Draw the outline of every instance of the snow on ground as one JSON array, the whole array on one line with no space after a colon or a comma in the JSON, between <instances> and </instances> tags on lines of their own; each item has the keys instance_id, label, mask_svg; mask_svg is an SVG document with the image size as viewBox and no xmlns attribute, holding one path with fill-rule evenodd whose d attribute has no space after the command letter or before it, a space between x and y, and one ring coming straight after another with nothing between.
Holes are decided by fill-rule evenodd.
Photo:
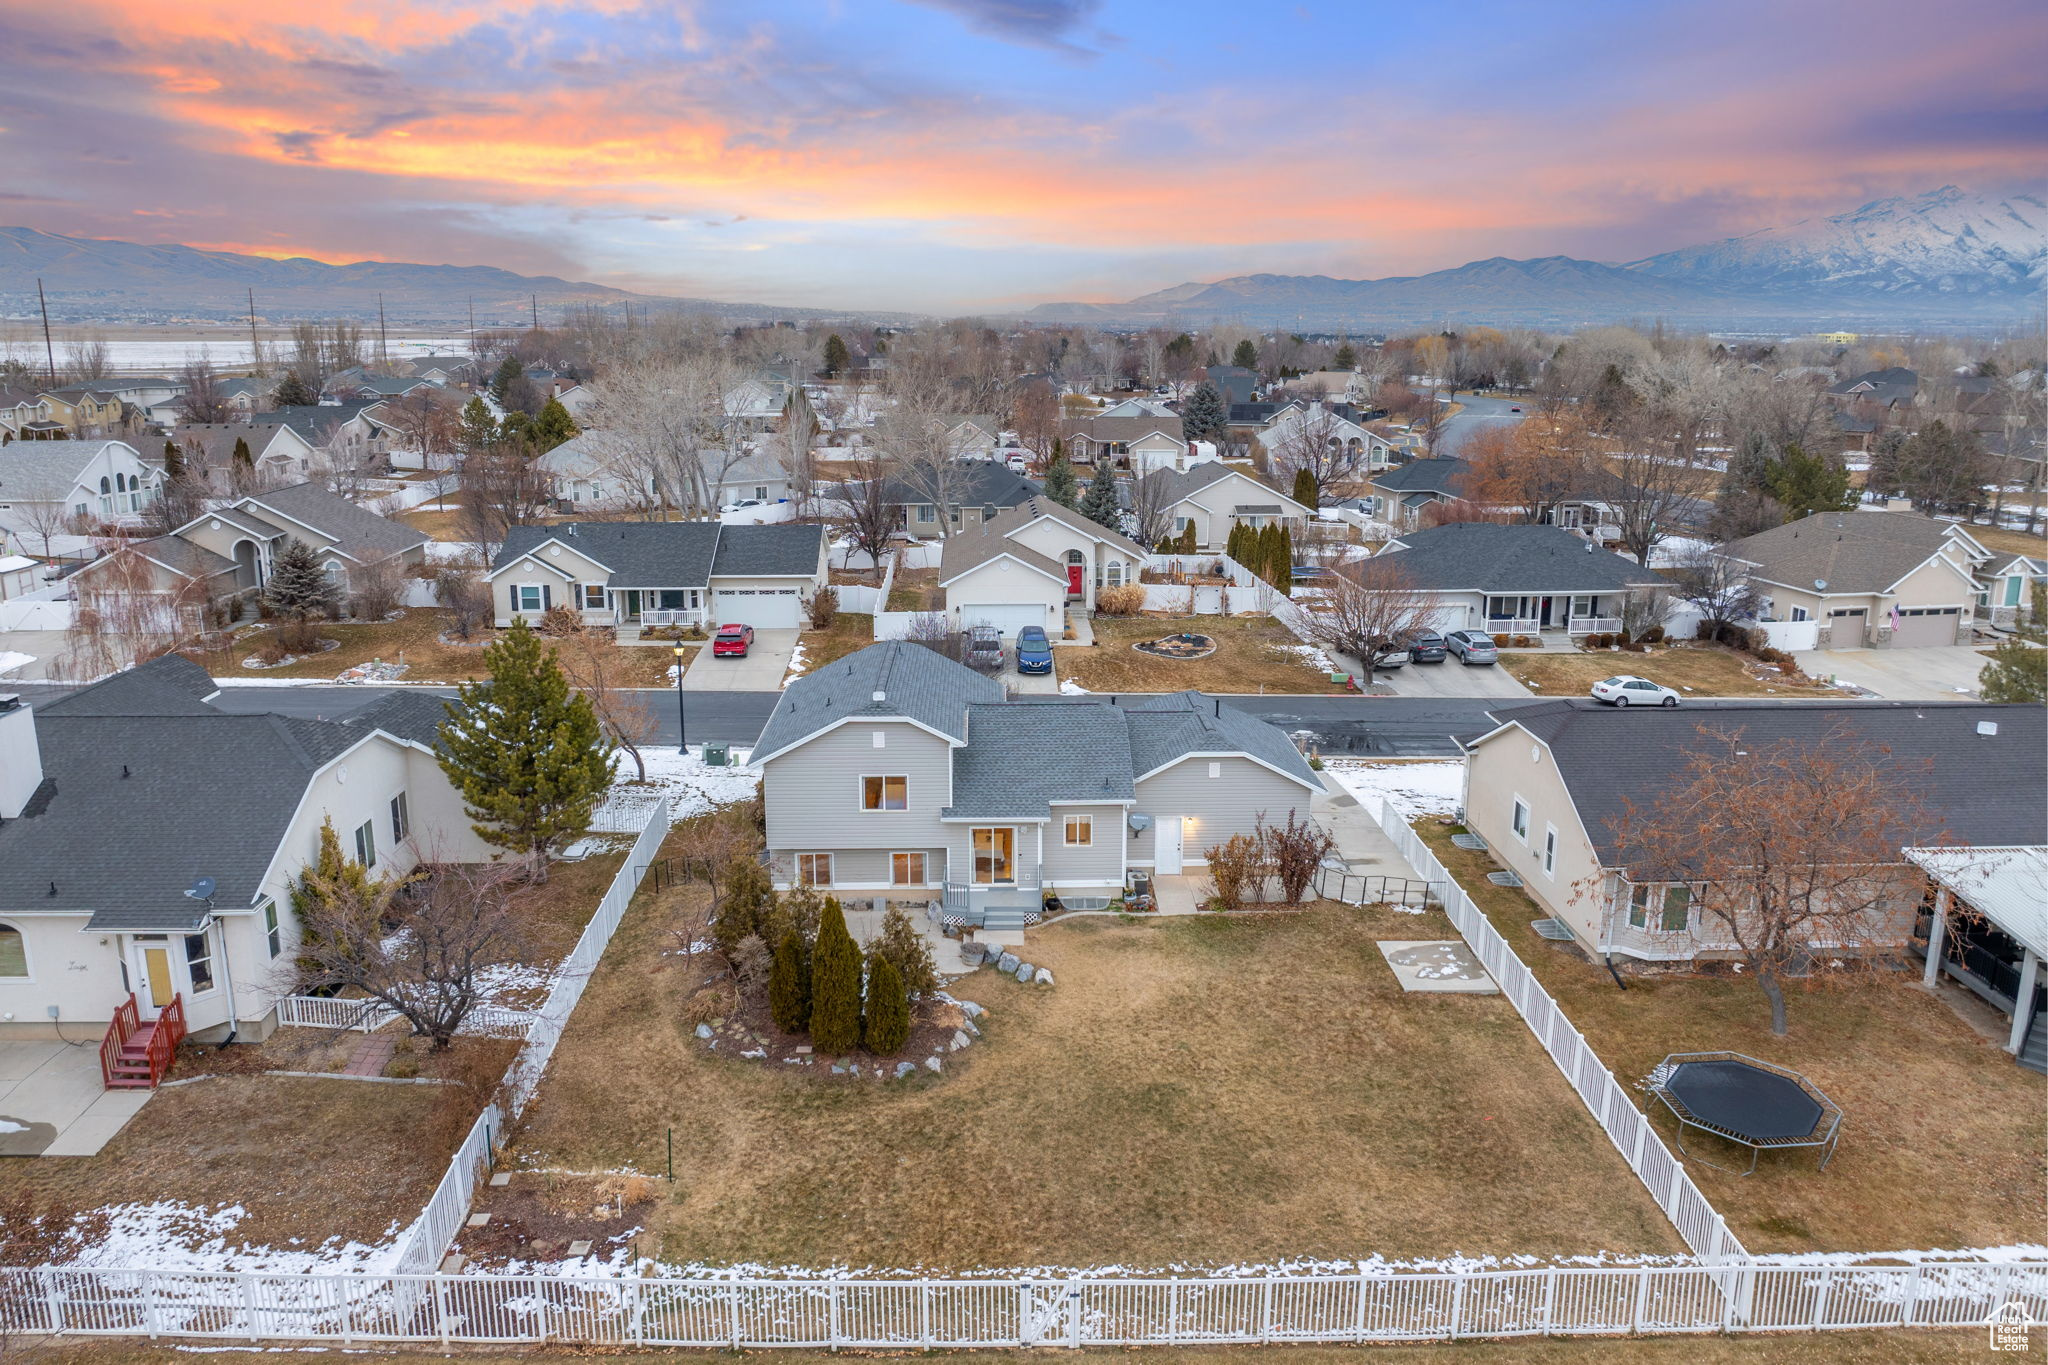
<instances>
[{"instance_id":1,"label":"snow on ground","mask_svg":"<svg viewBox=\"0 0 2048 1365\"><path fill-rule=\"evenodd\" d=\"M426 558L432 563L465 561L473 563L484 563L484 558L481 545L475 542L431 540L425 545Z\"/></svg>"},{"instance_id":2,"label":"snow on ground","mask_svg":"<svg viewBox=\"0 0 2048 1365\"><path fill-rule=\"evenodd\" d=\"M1297 654L1305 664L1326 675L1347 671L1339 668L1322 648L1316 645L1303 643L1283 647L1289 651Z\"/></svg>"},{"instance_id":3,"label":"snow on ground","mask_svg":"<svg viewBox=\"0 0 2048 1365\"><path fill-rule=\"evenodd\" d=\"M788 670L780 686L785 688L805 673L807 667L805 646L800 639L793 650Z\"/></svg>"},{"instance_id":4,"label":"snow on ground","mask_svg":"<svg viewBox=\"0 0 2048 1365\"><path fill-rule=\"evenodd\" d=\"M94 1240L77 1242L75 1251L59 1252L54 1263L76 1267L283 1274L334 1273L388 1273L395 1270L405 1242L395 1222L377 1246L332 1239L316 1246L250 1247L230 1244L235 1227L248 1215L244 1206L198 1207L175 1201L112 1205L93 1211L89 1221L97 1225Z\"/></svg>"},{"instance_id":5,"label":"snow on ground","mask_svg":"<svg viewBox=\"0 0 2048 1365\"><path fill-rule=\"evenodd\" d=\"M1388 763L1366 763L1325 759L1326 771L1368 810L1380 815L1385 802L1391 802L1398 813L1410 819L1423 815L1454 813L1462 801L1465 766L1463 760L1434 760Z\"/></svg>"},{"instance_id":6,"label":"snow on ground","mask_svg":"<svg viewBox=\"0 0 2048 1365\"><path fill-rule=\"evenodd\" d=\"M0 650L0 676L35 661L36 656L15 651Z\"/></svg>"},{"instance_id":7,"label":"snow on ground","mask_svg":"<svg viewBox=\"0 0 2048 1365\"><path fill-rule=\"evenodd\" d=\"M1060 681L1059 690L1062 695L1074 696L1091 695L1090 690L1070 679Z\"/></svg>"},{"instance_id":8,"label":"snow on ground","mask_svg":"<svg viewBox=\"0 0 2048 1365\"><path fill-rule=\"evenodd\" d=\"M669 796L672 818L678 821L733 802L751 799L758 791L760 772L747 765L748 749L731 749L732 766L715 767L704 764L702 746L694 746L686 756L667 746L648 746L640 750L647 769L648 786L637 783L637 770L630 755L620 754L616 781L607 798L593 814L592 834L636 834L646 825L647 813L663 791Z\"/></svg>"}]
</instances>

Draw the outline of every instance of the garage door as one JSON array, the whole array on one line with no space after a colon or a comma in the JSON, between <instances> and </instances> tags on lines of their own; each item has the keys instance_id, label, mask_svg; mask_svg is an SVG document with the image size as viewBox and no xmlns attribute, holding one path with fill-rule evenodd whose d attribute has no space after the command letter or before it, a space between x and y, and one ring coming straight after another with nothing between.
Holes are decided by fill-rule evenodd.
<instances>
[{"instance_id":1,"label":"garage door","mask_svg":"<svg viewBox=\"0 0 2048 1365\"><path fill-rule=\"evenodd\" d=\"M793 588L732 589L719 588L713 594L713 610L716 623L741 623L760 629L793 629L802 626L803 610L800 590Z\"/></svg>"},{"instance_id":2,"label":"garage door","mask_svg":"<svg viewBox=\"0 0 2048 1365\"><path fill-rule=\"evenodd\" d=\"M1892 640L1893 647L1952 646L1956 644L1960 621L1960 607L1901 608Z\"/></svg>"},{"instance_id":3,"label":"garage door","mask_svg":"<svg viewBox=\"0 0 2048 1365\"><path fill-rule=\"evenodd\" d=\"M1044 604L985 604L960 607L961 628L984 624L994 626L1006 637L1013 637L1021 627L1034 625L1045 627L1048 622L1048 610Z\"/></svg>"}]
</instances>

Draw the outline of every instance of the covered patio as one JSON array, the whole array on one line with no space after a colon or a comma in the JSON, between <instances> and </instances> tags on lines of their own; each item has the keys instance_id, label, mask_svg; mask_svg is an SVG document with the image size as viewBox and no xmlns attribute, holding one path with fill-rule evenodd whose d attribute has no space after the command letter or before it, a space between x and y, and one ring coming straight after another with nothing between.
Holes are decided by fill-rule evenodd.
<instances>
[{"instance_id":1,"label":"covered patio","mask_svg":"<svg viewBox=\"0 0 2048 1365\"><path fill-rule=\"evenodd\" d=\"M1981 998L2009 1014L2012 1024L2004 1047L2021 1066L2048 1073L2048 1039L2041 962L2048 953L2048 846L1907 848L1905 857L1926 871L1936 890L1923 937L1916 935L1915 950L1925 952L1923 983L1931 989L1944 972Z\"/></svg>"}]
</instances>

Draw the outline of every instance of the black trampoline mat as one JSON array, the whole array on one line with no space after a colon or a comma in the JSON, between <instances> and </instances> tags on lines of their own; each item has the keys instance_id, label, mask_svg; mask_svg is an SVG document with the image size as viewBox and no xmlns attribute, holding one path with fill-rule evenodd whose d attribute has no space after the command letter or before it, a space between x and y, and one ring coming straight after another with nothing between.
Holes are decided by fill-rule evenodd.
<instances>
[{"instance_id":1,"label":"black trampoline mat","mask_svg":"<svg viewBox=\"0 0 2048 1365\"><path fill-rule=\"evenodd\" d=\"M1794 1080L1737 1061L1717 1060L1679 1063L1664 1087L1701 1121L1756 1140L1811 1137L1823 1116L1823 1107Z\"/></svg>"}]
</instances>

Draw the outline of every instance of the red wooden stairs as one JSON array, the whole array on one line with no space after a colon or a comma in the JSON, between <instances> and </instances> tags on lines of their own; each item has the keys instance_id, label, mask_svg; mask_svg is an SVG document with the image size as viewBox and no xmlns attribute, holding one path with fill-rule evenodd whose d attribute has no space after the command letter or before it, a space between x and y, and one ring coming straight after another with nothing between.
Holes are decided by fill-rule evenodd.
<instances>
[{"instance_id":1,"label":"red wooden stairs","mask_svg":"<svg viewBox=\"0 0 2048 1365\"><path fill-rule=\"evenodd\" d=\"M132 992L116 1011L100 1047L103 1082L107 1088L155 1088L171 1070L177 1048L187 1034L181 993L151 1021L140 1020L137 997Z\"/></svg>"}]
</instances>

